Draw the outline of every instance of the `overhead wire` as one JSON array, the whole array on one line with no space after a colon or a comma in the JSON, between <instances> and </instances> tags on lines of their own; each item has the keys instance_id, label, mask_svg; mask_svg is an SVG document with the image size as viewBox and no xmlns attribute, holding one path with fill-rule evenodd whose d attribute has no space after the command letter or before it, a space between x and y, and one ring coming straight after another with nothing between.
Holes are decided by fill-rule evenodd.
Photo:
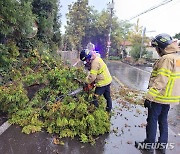
<instances>
[{"instance_id":1,"label":"overhead wire","mask_svg":"<svg viewBox=\"0 0 180 154\"><path fill-rule=\"evenodd\" d=\"M165 0L159 4L156 5L152 7L147 10L142 12L142 13L137 14L136 16L132 17L127 21L129 21L135 18L137 18L137 17L142 15L157 8L168 3L174 1L172 0Z\"/></svg>"}]
</instances>

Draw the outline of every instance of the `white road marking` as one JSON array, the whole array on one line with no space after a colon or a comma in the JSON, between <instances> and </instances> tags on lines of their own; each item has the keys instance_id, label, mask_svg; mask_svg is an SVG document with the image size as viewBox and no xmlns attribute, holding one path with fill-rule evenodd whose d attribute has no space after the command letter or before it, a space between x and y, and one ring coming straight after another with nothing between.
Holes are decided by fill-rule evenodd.
<instances>
[{"instance_id":1,"label":"white road marking","mask_svg":"<svg viewBox=\"0 0 180 154\"><path fill-rule=\"evenodd\" d=\"M0 128L0 135L4 133L11 125L11 124L7 121L1 125Z\"/></svg>"},{"instance_id":2,"label":"white road marking","mask_svg":"<svg viewBox=\"0 0 180 154\"><path fill-rule=\"evenodd\" d=\"M117 81L119 85L123 87L124 87L124 85L119 79L118 80L116 76L113 76L113 77L116 81L116 83Z\"/></svg>"}]
</instances>

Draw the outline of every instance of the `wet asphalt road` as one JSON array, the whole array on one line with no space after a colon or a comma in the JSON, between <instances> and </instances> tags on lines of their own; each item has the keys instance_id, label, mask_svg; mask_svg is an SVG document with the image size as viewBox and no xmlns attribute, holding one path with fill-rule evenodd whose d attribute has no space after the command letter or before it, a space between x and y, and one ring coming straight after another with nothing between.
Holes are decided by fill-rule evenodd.
<instances>
[{"instance_id":1,"label":"wet asphalt road","mask_svg":"<svg viewBox=\"0 0 180 154\"><path fill-rule=\"evenodd\" d=\"M130 66L127 64L119 62L108 62L107 64L109 69L112 76L116 76L119 80L127 86L134 89L145 91L147 91L147 88L149 81L150 76L152 69L151 67L138 67Z\"/></svg>"},{"instance_id":2,"label":"wet asphalt road","mask_svg":"<svg viewBox=\"0 0 180 154\"><path fill-rule=\"evenodd\" d=\"M97 137L96 143L93 147L89 144L83 144L79 142L76 138L72 140L68 138L67 139L63 139L64 145L57 145L53 144L53 140L54 136L45 132L36 133L28 135L21 133L21 128L18 126L12 126L5 131L0 137L0 154L138 154L142 153L144 154L148 153L144 151L140 151L134 147L134 140L142 141L145 137L145 127L147 110L142 107L138 105L133 105L124 102L124 104L120 98L113 102L114 112L114 116L111 117L111 133L107 134ZM126 64L111 62L108 66L110 70L112 75L116 76L119 80L130 87L137 89L146 91L149 78L150 74L140 70L130 67ZM169 131L169 142L175 143L175 148L172 150L167 150L167 154L180 154L180 136L175 135L173 131ZM158 150L154 152L158 154ZM117 83L112 82L116 85Z\"/></svg>"},{"instance_id":3,"label":"wet asphalt road","mask_svg":"<svg viewBox=\"0 0 180 154\"><path fill-rule=\"evenodd\" d=\"M110 62L106 64L108 64L108 67L112 76L116 76L121 82L131 88L143 91L147 91L149 80L152 69L151 67L138 67L130 66L127 64L119 62ZM168 121L169 121L170 127L176 134L180 134L180 104L177 106L171 106L171 109L170 109Z\"/></svg>"}]
</instances>

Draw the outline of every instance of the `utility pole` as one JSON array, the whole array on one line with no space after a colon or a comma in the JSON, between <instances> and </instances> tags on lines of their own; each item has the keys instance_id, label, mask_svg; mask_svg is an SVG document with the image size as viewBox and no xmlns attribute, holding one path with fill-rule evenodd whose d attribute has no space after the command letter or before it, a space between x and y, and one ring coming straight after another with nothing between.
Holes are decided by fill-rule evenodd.
<instances>
[{"instance_id":1,"label":"utility pole","mask_svg":"<svg viewBox=\"0 0 180 154\"><path fill-rule=\"evenodd\" d=\"M113 11L114 7L114 1L112 0L111 4L109 1L108 6L109 11L110 9L110 15L109 26L109 30L107 42L107 50L106 57L108 61L109 56L109 52L111 45L110 47L111 43L111 38L112 24Z\"/></svg>"},{"instance_id":2,"label":"utility pole","mask_svg":"<svg viewBox=\"0 0 180 154\"><path fill-rule=\"evenodd\" d=\"M142 54L144 45L144 38L146 31L146 27L144 27L142 35L141 47L140 54L140 58L142 58Z\"/></svg>"},{"instance_id":3,"label":"utility pole","mask_svg":"<svg viewBox=\"0 0 180 154\"><path fill-rule=\"evenodd\" d=\"M147 31L146 32L146 27L144 27L142 34L141 48L140 53L140 58L142 58L143 49L144 45L144 42L145 34L149 32L157 32L155 30Z\"/></svg>"}]
</instances>

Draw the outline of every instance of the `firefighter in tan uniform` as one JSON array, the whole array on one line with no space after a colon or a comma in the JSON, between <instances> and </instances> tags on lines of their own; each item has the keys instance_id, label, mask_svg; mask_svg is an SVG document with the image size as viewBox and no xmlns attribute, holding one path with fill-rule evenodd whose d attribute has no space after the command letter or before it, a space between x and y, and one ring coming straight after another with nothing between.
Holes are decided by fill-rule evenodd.
<instances>
[{"instance_id":1,"label":"firefighter in tan uniform","mask_svg":"<svg viewBox=\"0 0 180 154\"><path fill-rule=\"evenodd\" d=\"M90 51L92 50L84 49L86 50L82 50L80 54L80 58L83 62L84 61L90 65L89 71L90 70L89 74L86 78L86 83L89 84L95 81L96 86L94 98L93 104L97 107L99 106L98 103L97 98L99 95L103 95L105 98L107 102L107 104L106 111L110 112L112 108L112 102L110 94L110 85L112 81L112 78L106 65L102 59L98 56L97 56L95 51Z\"/></svg>"},{"instance_id":2,"label":"firefighter in tan uniform","mask_svg":"<svg viewBox=\"0 0 180 154\"><path fill-rule=\"evenodd\" d=\"M157 123L158 121L159 126L160 136L157 143L160 144L155 147L158 149L164 154L166 152L166 148L168 141L168 124L167 120L168 112L171 104L172 105L179 104L180 100L180 57L179 53L180 49L178 46L177 42L173 41L172 37L167 34L159 34L151 42L152 46L156 48L156 50L160 57L155 64L154 64L149 83L148 90L149 88L144 105L144 106L148 108L148 113L146 131L146 139L142 142L136 142L135 144L137 147L139 143L152 143L150 148L148 150L153 153L154 149L153 146L156 142Z\"/></svg>"}]
</instances>

